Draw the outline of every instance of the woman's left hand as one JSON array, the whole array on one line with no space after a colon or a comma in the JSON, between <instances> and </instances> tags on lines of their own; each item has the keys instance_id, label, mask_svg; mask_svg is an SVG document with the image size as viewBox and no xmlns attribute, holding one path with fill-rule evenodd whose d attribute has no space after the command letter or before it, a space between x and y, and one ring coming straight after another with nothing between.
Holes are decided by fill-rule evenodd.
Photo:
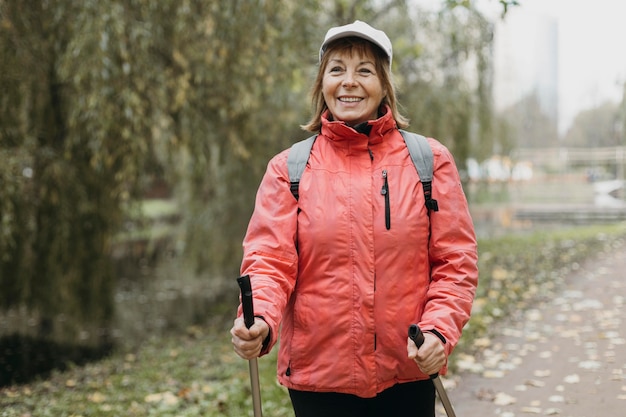
<instances>
[{"instance_id":1,"label":"woman's left hand","mask_svg":"<svg viewBox=\"0 0 626 417\"><path fill-rule=\"evenodd\" d=\"M422 372L428 375L432 375L439 372L446 362L446 356L443 344L439 338L431 333L424 332L424 342L418 350L413 340L407 337L407 349L409 358L415 360Z\"/></svg>"}]
</instances>

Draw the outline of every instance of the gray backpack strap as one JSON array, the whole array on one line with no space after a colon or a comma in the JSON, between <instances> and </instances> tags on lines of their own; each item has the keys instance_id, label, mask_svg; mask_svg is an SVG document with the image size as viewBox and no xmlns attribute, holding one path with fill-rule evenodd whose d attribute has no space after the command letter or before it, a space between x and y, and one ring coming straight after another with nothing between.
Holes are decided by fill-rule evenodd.
<instances>
[{"instance_id":1,"label":"gray backpack strap","mask_svg":"<svg viewBox=\"0 0 626 417\"><path fill-rule=\"evenodd\" d=\"M288 155L287 162L290 184L290 189L295 199L298 200L299 196L299 183L303 172L306 166L312 147L317 135L314 135L304 140L297 142L292 145Z\"/></svg>"},{"instance_id":2,"label":"gray backpack strap","mask_svg":"<svg viewBox=\"0 0 626 417\"><path fill-rule=\"evenodd\" d=\"M434 159L432 150L427 140L424 136L403 130L400 130L418 174L423 188L427 210L438 211L438 204L436 200L432 199L432 187Z\"/></svg>"}]
</instances>

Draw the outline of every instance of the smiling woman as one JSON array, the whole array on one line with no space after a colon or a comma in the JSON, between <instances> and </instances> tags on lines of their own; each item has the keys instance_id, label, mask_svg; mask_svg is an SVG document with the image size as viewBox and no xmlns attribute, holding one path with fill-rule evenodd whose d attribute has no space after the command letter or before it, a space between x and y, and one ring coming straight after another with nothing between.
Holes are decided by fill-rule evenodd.
<instances>
[{"instance_id":1,"label":"smiling woman","mask_svg":"<svg viewBox=\"0 0 626 417\"><path fill-rule=\"evenodd\" d=\"M374 50L375 46L370 43L359 42L356 38L344 38L332 49L326 52L328 57L323 65L325 69L323 77L323 95L330 112L334 119L341 120L352 126L377 118L380 106L386 93L383 87L375 65ZM355 41L362 46L362 51L354 52Z\"/></svg>"},{"instance_id":2,"label":"smiling woman","mask_svg":"<svg viewBox=\"0 0 626 417\"><path fill-rule=\"evenodd\" d=\"M301 128L313 132L318 132L322 125L322 116L326 110L330 110L331 119L344 121L353 125L378 118L389 108L398 128L408 128L408 120L398 111L395 87L392 80L391 67L393 53L392 44L384 32L375 29L363 22L357 21L352 24L330 29L327 34L319 52L320 70L312 87L311 94L313 104L313 118ZM331 89L343 88L344 95L342 102L365 101L364 106L356 106L361 112L361 117L356 117L357 112L353 109L350 120L342 119L342 115L337 114L330 108L338 103L335 95L340 93ZM367 93L376 94L376 97L363 95ZM351 61L348 69L346 60ZM376 88L375 92L371 88Z\"/></svg>"},{"instance_id":3,"label":"smiling woman","mask_svg":"<svg viewBox=\"0 0 626 417\"><path fill-rule=\"evenodd\" d=\"M254 294L255 321L248 329L240 313L231 331L234 350L245 360L268 354L281 335L277 367L279 383L288 388L296 417L324 416L329 417L434 416L435 392L429 375L446 370L446 362L469 316L477 282L477 256L474 230L454 159L448 150L435 139L427 139L434 158L432 199L437 194L446 200L446 207L428 215L421 183L400 130L409 124L397 109L396 94L391 75L392 45L385 33L357 20L352 24L330 28L320 49L320 63L312 91L312 118L303 128L317 134L299 183L299 199L293 198L287 164L289 148L274 157L269 163L256 197L255 208L243 243L244 253L240 274L249 276ZM418 324L425 332L425 342L419 349L406 335L410 324Z\"/></svg>"}]
</instances>

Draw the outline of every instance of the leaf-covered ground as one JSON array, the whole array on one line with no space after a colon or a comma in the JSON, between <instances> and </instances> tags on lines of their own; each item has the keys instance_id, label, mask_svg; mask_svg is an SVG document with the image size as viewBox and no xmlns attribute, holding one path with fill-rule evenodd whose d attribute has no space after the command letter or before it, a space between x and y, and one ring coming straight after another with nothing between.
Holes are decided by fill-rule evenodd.
<instances>
[{"instance_id":1,"label":"leaf-covered ground","mask_svg":"<svg viewBox=\"0 0 626 417\"><path fill-rule=\"evenodd\" d=\"M185 417L190 416L225 416L240 417L253 415L247 362L241 360L232 352L228 330L230 323L190 328L182 335L146 340L137 351L120 351L108 358L82 367L72 367L67 371L54 373L46 380L0 389L0 417L157 416ZM468 366L462 361L485 352L496 330L513 311L531 311L529 307L549 298L561 287L567 274L578 269L583 261L599 253L612 252L623 248L626 225L580 228L563 231L504 238L480 243L481 280L472 319L456 352L452 357L453 371ZM263 406L266 415L276 417L293 416L286 391L275 383L275 356L272 354L259 360Z\"/></svg>"},{"instance_id":2,"label":"leaf-covered ground","mask_svg":"<svg viewBox=\"0 0 626 417\"><path fill-rule=\"evenodd\" d=\"M511 417L529 415L576 417L607 416L622 416L626 407L626 283L624 276L626 269L626 241L615 241L608 250L582 263L565 275L563 285L553 292L545 294L528 308L514 311L496 326L490 334L479 341L482 348L477 355L459 354L457 363L460 372L446 379L450 389L449 393L459 415Z\"/></svg>"}]
</instances>

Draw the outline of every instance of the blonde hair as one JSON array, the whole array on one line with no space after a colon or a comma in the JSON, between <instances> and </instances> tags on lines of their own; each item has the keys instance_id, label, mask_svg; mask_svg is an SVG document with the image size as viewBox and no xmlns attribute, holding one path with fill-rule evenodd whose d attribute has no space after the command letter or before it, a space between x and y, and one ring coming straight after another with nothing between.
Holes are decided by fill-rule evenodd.
<instances>
[{"instance_id":1,"label":"blonde hair","mask_svg":"<svg viewBox=\"0 0 626 417\"><path fill-rule=\"evenodd\" d=\"M323 83L324 71L333 52L340 51L338 52L346 53L351 56L355 53L362 56L370 56L374 57L376 71L380 78L383 90L387 92L380 105L379 109L388 106L399 129L408 127L409 123L408 119L399 112L398 107L395 87L393 80L388 57L383 50L366 40L358 37L346 37L337 40L329 44L324 53L321 60L316 78L310 92L312 109L312 116L308 123L300 126L302 129L316 133L320 132L321 128L321 116L328 108L323 96L322 87Z\"/></svg>"}]
</instances>

